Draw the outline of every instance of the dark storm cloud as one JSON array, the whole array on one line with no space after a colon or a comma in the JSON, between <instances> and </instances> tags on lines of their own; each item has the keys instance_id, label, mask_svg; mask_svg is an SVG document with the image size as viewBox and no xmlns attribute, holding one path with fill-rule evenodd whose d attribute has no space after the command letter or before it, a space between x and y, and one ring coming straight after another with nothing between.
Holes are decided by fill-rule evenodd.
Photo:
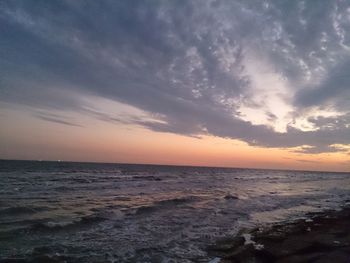
<instances>
[{"instance_id":1,"label":"dark storm cloud","mask_svg":"<svg viewBox=\"0 0 350 263\"><path fill-rule=\"evenodd\" d=\"M328 120L314 119L309 120L319 130L303 131L289 126L286 133L277 132L267 125L255 125L242 119L238 107L243 103L251 105L255 103L251 98L257 92L252 85L250 76L246 70L245 58L253 52L264 54L274 70L288 80L291 87L290 94L296 94L292 102L297 114L312 106L322 106L331 102L335 109L349 112L349 87L350 79L347 74L349 67L349 5L344 1L186 1L2 1L0 5L0 101L28 105L36 109L77 111L108 122L138 124L153 130L196 136L206 134L243 140L250 144L269 147L293 147L303 145L313 146L302 150L310 152L333 151L333 144L346 144L350 143L349 118L337 117ZM159 121L147 121L133 116L123 117L91 110L81 97L90 95L107 98L134 106L157 116ZM68 124L70 121L40 115L39 118ZM272 112L267 112L268 119L273 121L278 117Z\"/></svg>"}]
</instances>

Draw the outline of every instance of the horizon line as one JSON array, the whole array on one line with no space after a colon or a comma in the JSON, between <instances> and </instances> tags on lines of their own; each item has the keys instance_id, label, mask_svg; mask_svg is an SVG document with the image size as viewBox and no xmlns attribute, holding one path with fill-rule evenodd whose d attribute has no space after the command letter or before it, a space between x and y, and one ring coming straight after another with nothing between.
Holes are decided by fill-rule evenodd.
<instances>
[{"instance_id":1,"label":"horizon line","mask_svg":"<svg viewBox=\"0 0 350 263\"><path fill-rule=\"evenodd\" d=\"M135 163L113 162L90 161L84 161L62 160L44 160L22 159L12 159L0 158L0 161L16 161L39 162L44 162L67 163L82 163L89 164L87 163L96 164L103 164L126 165L136 165L157 166L161 166L182 167L205 168L228 169L240 169L249 170L247 169L256 170L261 170L282 171L286 171L309 172L313 172L334 173L346 173L350 174L350 171L335 171L327 170L329 171L321 170L315 170L293 169L288 169L266 168L262 168L240 167L218 166L189 165L181 164L168 164L146 163Z\"/></svg>"}]
</instances>

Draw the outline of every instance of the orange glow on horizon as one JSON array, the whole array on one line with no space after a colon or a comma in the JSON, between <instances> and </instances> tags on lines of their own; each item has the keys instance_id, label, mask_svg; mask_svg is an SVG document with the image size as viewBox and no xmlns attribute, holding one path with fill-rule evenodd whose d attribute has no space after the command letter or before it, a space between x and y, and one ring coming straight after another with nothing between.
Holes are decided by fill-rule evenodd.
<instances>
[{"instance_id":1,"label":"orange glow on horizon","mask_svg":"<svg viewBox=\"0 0 350 263\"><path fill-rule=\"evenodd\" d=\"M67 126L43 121L29 116L13 116L6 121L13 123L0 131L2 138L7 138L2 144L2 148L6 151L0 158L82 161L129 163L142 163L182 165L260 168L291 169L335 171L350 171L349 154L345 153L302 154L294 152L290 149L265 148L250 146L241 141L210 136L205 136L198 138L168 133L154 132L141 127L128 125L117 125L88 118L84 119L84 127Z\"/></svg>"}]
</instances>

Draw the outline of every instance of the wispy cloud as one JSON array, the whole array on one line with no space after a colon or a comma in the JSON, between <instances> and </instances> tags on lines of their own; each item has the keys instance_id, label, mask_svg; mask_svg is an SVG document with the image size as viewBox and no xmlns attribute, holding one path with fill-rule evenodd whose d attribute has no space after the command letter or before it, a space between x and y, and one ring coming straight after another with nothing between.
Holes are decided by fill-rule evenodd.
<instances>
[{"instance_id":1,"label":"wispy cloud","mask_svg":"<svg viewBox=\"0 0 350 263\"><path fill-rule=\"evenodd\" d=\"M39 113L35 114L35 116L40 119L51 122L65 125L77 127L84 127L76 122L70 121L65 118L64 117L53 114L47 113Z\"/></svg>"}]
</instances>

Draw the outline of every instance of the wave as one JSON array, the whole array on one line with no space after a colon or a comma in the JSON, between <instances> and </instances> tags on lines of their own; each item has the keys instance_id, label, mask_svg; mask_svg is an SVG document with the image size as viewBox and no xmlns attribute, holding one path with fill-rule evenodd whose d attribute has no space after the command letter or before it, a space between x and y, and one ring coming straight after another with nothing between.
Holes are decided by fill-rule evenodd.
<instances>
[{"instance_id":1,"label":"wave","mask_svg":"<svg viewBox=\"0 0 350 263\"><path fill-rule=\"evenodd\" d=\"M134 175L136 176L132 176L132 180L135 181L143 180L150 181L161 181L162 179L160 177L152 175L146 175L148 176L142 175Z\"/></svg>"},{"instance_id":2,"label":"wave","mask_svg":"<svg viewBox=\"0 0 350 263\"><path fill-rule=\"evenodd\" d=\"M68 256L62 255L59 253L50 254L44 253L38 253L34 251L33 251L32 255L27 255L20 257L0 258L0 263L37 263L41 262L46 263L54 263L69 262L73 263L81 262L79 258L77 257ZM38 248L41 249L41 247ZM36 249L35 247L34 250Z\"/></svg>"},{"instance_id":3,"label":"wave","mask_svg":"<svg viewBox=\"0 0 350 263\"><path fill-rule=\"evenodd\" d=\"M155 202L153 204L145 206L141 206L137 208L135 214L139 214L138 215L150 213L158 211L160 209L167 209L171 208L175 206L178 206L193 202L198 198L194 196L187 196L189 197L176 198L163 200Z\"/></svg>"},{"instance_id":4,"label":"wave","mask_svg":"<svg viewBox=\"0 0 350 263\"><path fill-rule=\"evenodd\" d=\"M99 215L89 215L91 216L87 216L83 217L76 221L64 222L41 222L33 224L30 226L30 230L37 232L51 232L65 230L70 230L86 226L91 226L91 224L99 223L103 221L107 220L107 218Z\"/></svg>"},{"instance_id":5,"label":"wave","mask_svg":"<svg viewBox=\"0 0 350 263\"><path fill-rule=\"evenodd\" d=\"M51 209L47 207L34 207L26 206L28 207L20 206L14 206L16 207L11 207L5 208L0 210L0 215L8 215L13 216L25 214L31 214L43 211L47 211Z\"/></svg>"}]
</instances>

